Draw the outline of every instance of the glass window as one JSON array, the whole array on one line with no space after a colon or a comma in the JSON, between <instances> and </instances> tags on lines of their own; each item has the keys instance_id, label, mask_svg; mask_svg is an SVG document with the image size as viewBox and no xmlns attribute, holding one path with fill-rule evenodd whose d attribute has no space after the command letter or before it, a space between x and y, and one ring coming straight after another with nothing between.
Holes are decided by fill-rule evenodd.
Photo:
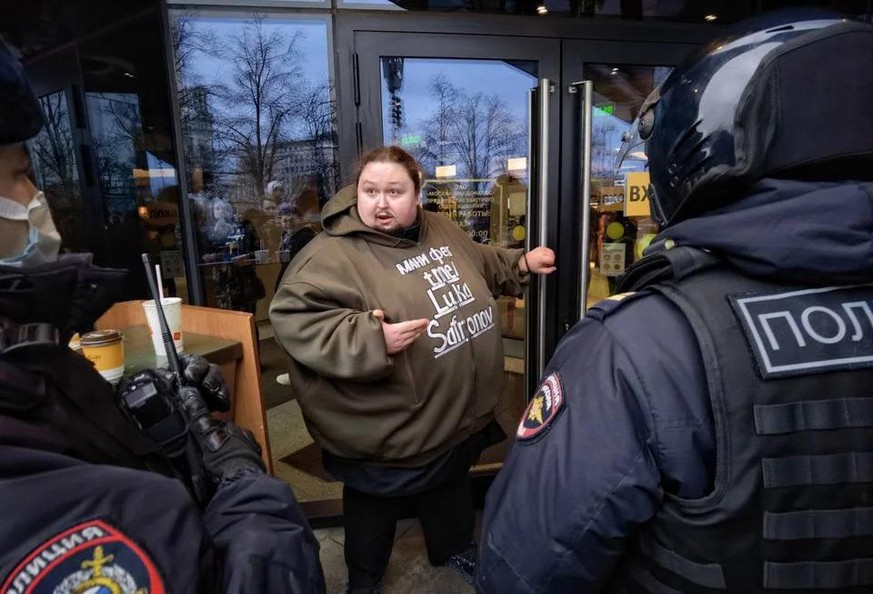
<instances>
[{"instance_id":1,"label":"glass window","mask_svg":"<svg viewBox=\"0 0 873 594\"><path fill-rule=\"evenodd\" d=\"M62 239L62 250L79 252L91 251L83 215L83 207L77 159L77 148L74 144L68 99L66 91L58 91L39 98L46 124L38 135L27 143L33 172L36 184L44 193L49 204L54 221Z\"/></svg>"},{"instance_id":2,"label":"glass window","mask_svg":"<svg viewBox=\"0 0 873 594\"><path fill-rule=\"evenodd\" d=\"M457 223L477 242L498 244L505 247L521 247L525 235L515 227L523 226L527 178L527 91L538 83L532 72L535 63L513 63L497 60L424 59L400 57L382 57L381 64L383 111L383 139L411 151L424 170L426 177L423 194L424 207L442 212Z\"/></svg>"},{"instance_id":3,"label":"glass window","mask_svg":"<svg viewBox=\"0 0 873 594\"><path fill-rule=\"evenodd\" d=\"M637 197L642 198L647 189L646 160L641 146L619 162L623 136L629 129L648 94L669 75L671 67L638 67L622 65L591 64L586 67L594 84L594 103L592 117L591 199L590 210L590 277L588 295L588 307L615 293L619 276L635 261L642 257L642 253L657 233L657 226L650 215L647 201L630 199ZM643 187L637 187L638 179L646 180Z\"/></svg>"},{"instance_id":4,"label":"glass window","mask_svg":"<svg viewBox=\"0 0 873 594\"><path fill-rule=\"evenodd\" d=\"M461 227L474 241L510 248L523 248L526 235L528 118L527 107L528 90L537 85L536 62L492 60L394 57L381 57L383 140L407 149L418 160L425 173L422 195L423 208L442 213ZM524 301L503 295L497 300L505 338L524 339Z\"/></svg>"},{"instance_id":5,"label":"glass window","mask_svg":"<svg viewBox=\"0 0 873 594\"><path fill-rule=\"evenodd\" d=\"M327 21L323 18L288 18L275 15L215 16L207 12L171 11L173 49L186 163L188 194L197 223L198 259L207 305L255 313L256 320L265 321L274 291L290 259L302 246L302 237L311 238L318 229L320 207L337 191L338 181L335 109L330 82Z\"/></svg>"},{"instance_id":6,"label":"glass window","mask_svg":"<svg viewBox=\"0 0 873 594\"><path fill-rule=\"evenodd\" d=\"M99 219L101 234L95 254L100 264L129 270L125 299L142 299L151 296L141 260L141 253L148 252L154 263L160 263L164 295L179 296L187 300L187 284L183 265L178 185L172 136L168 85L159 15L155 12L121 24L79 44L78 53L83 85L82 100L87 118L86 140L90 149L90 158L85 161L95 179L90 185L93 198L88 206Z\"/></svg>"}]
</instances>

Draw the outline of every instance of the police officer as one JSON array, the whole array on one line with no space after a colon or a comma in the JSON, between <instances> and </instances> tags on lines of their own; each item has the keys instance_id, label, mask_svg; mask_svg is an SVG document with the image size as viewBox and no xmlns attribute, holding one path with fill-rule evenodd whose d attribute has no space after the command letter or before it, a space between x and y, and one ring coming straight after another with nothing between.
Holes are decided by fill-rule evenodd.
<instances>
[{"instance_id":1,"label":"police officer","mask_svg":"<svg viewBox=\"0 0 873 594\"><path fill-rule=\"evenodd\" d=\"M873 396L873 113L873 26L819 13L773 13L744 22L679 66L643 104L637 130L645 143L654 194L651 208L663 229L645 258L628 271L619 295L594 307L558 346L540 389L519 425L514 446L487 497L476 584L481 593L654 592L872 591L873 577Z\"/></svg>"},{"instance_id":2,"label":"police officer","mask_svg":"<svg viewBox=\"0 0 873 594\"><path fill-rule=\"evenodd\" d=\"M211 419L208 405L227 405L227 390L216 367L195 356L182 359L183 384L166 370L150 370L125 383L119 396L86 359L66 347L71 333L91 327L119 293L123 272L94 267L88 254L57 255L60 241L45 199L27 177L28 164L24 141L38 133L43 123L39 104L11 50L0 40L0 511L0 593L70 592L163 593L174 592L324 592L324 583L318 559L318 545L287 484L265 474L257 445L239 427ZM164 404L174 399L185 416L155 418L183 418L179 435L185 443L186 464L170 463L165 451L142 433L134 415L123 414L116 406L117 396L128 397L129 408L145 401ZM190 480L191 490L200 494L210 484L215 494L201 510L185 488L179 468L197 469L200 481Z\"/></svg>"}]
</instances>

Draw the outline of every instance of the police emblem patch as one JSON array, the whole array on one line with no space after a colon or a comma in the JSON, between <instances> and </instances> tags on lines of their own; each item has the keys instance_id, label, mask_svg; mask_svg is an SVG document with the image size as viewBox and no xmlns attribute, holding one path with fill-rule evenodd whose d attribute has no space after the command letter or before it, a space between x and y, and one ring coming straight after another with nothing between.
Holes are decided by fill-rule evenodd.
<instances>
[{"instance_id":1,"label":"police emblem patch","mask_svg":"<svg viewBox=\"0 0 873 594\"><path fill-rule=\"evenodd\" d=\"M146 553L123 533L100 520L92 520L73 527L46 540L17 565L0 588L1 594L165 594L165 587L155 565Z\"/></svg>"},{"instance_id":2,"label":"police emblem patch","mask_svg":"<svg viewBox=\"0 0 873 594\"><path fill-rule=\"evenodd\" d=\"M518 440L529 440L543 432L554 420L562 409L564 404L563 386L559 374L556 372L549 375L544 381L528 405L517 429L516 436Z\"/></svg>"}]
</instances>

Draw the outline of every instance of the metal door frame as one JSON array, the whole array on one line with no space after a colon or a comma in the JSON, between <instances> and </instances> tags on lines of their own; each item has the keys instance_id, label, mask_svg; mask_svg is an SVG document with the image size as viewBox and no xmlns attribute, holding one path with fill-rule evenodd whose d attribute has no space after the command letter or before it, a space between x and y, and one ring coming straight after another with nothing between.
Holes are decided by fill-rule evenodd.
<instances>
[{"instance_id":1,"label":"metal door frame","mask_svg":"<svg viewBox=\"0 0 873 594\"><path fill-rule=\"evenodd\" d=\"M380 56L401 56L415 58L515 60L538 62L537 77L539 81L556 79L560 72L560 41L553 39L519 38L503 36L479 36L438 34L359 31L355 33L354 69L357 73L355 98L357 112L355 150L372 148L382 143L382 126ZM555 246L557 241L557 225L554 218L558 211L558 159L539 159L530 154L530 190L536 198L528 212L528 238L537 238L537 245L545 238L546 245ZM526 397L531 395L539 378L539 369L547 362L546 324L532 325L531 320L544 319L553 308L555 278L534 279L526 299L529 313L525 339L526 383ZM545 113L546 123L537 121L536 134L546 143L548 155L557 155L559 148L559 95L556 89L543 100L541 92L538 113ZM547 178L541 175L540 161L546 163ZM546 187L546 201L539 198ZM552 108L543 110L543 104Z\"/></svg>"}]
</instances>

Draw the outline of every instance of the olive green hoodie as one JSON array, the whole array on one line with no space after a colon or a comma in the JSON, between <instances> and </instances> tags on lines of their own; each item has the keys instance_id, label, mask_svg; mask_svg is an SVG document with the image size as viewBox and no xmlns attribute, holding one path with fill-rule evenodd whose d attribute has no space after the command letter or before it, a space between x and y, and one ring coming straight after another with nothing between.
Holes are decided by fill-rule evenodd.
<instances>
[{"instance_id":1,"label":"olive green hoodie","mask_svg":"<svg viewBox=\"0 0 873 594\"><path fill-rule=\"evenodd\" d=\"M430 462L488 423L502 389L503 369L502 335L494 295L521 293L523 282L517 264L522 250L507 250L474 243L461 229L444 216L419 209L420 232L419 243L383 233L364 225L357 214L355 188L349 185L325 205L322 215L323 232L310 242L289 265L269 312L276 338L291 358L290 381L311 435L320 446L337 456L401 467L416 467ZM380 321L371 314L374 309L383 309L389 323L428 317L430 326L407 349L389 358Z\"/></svg>"}]
</instances>

